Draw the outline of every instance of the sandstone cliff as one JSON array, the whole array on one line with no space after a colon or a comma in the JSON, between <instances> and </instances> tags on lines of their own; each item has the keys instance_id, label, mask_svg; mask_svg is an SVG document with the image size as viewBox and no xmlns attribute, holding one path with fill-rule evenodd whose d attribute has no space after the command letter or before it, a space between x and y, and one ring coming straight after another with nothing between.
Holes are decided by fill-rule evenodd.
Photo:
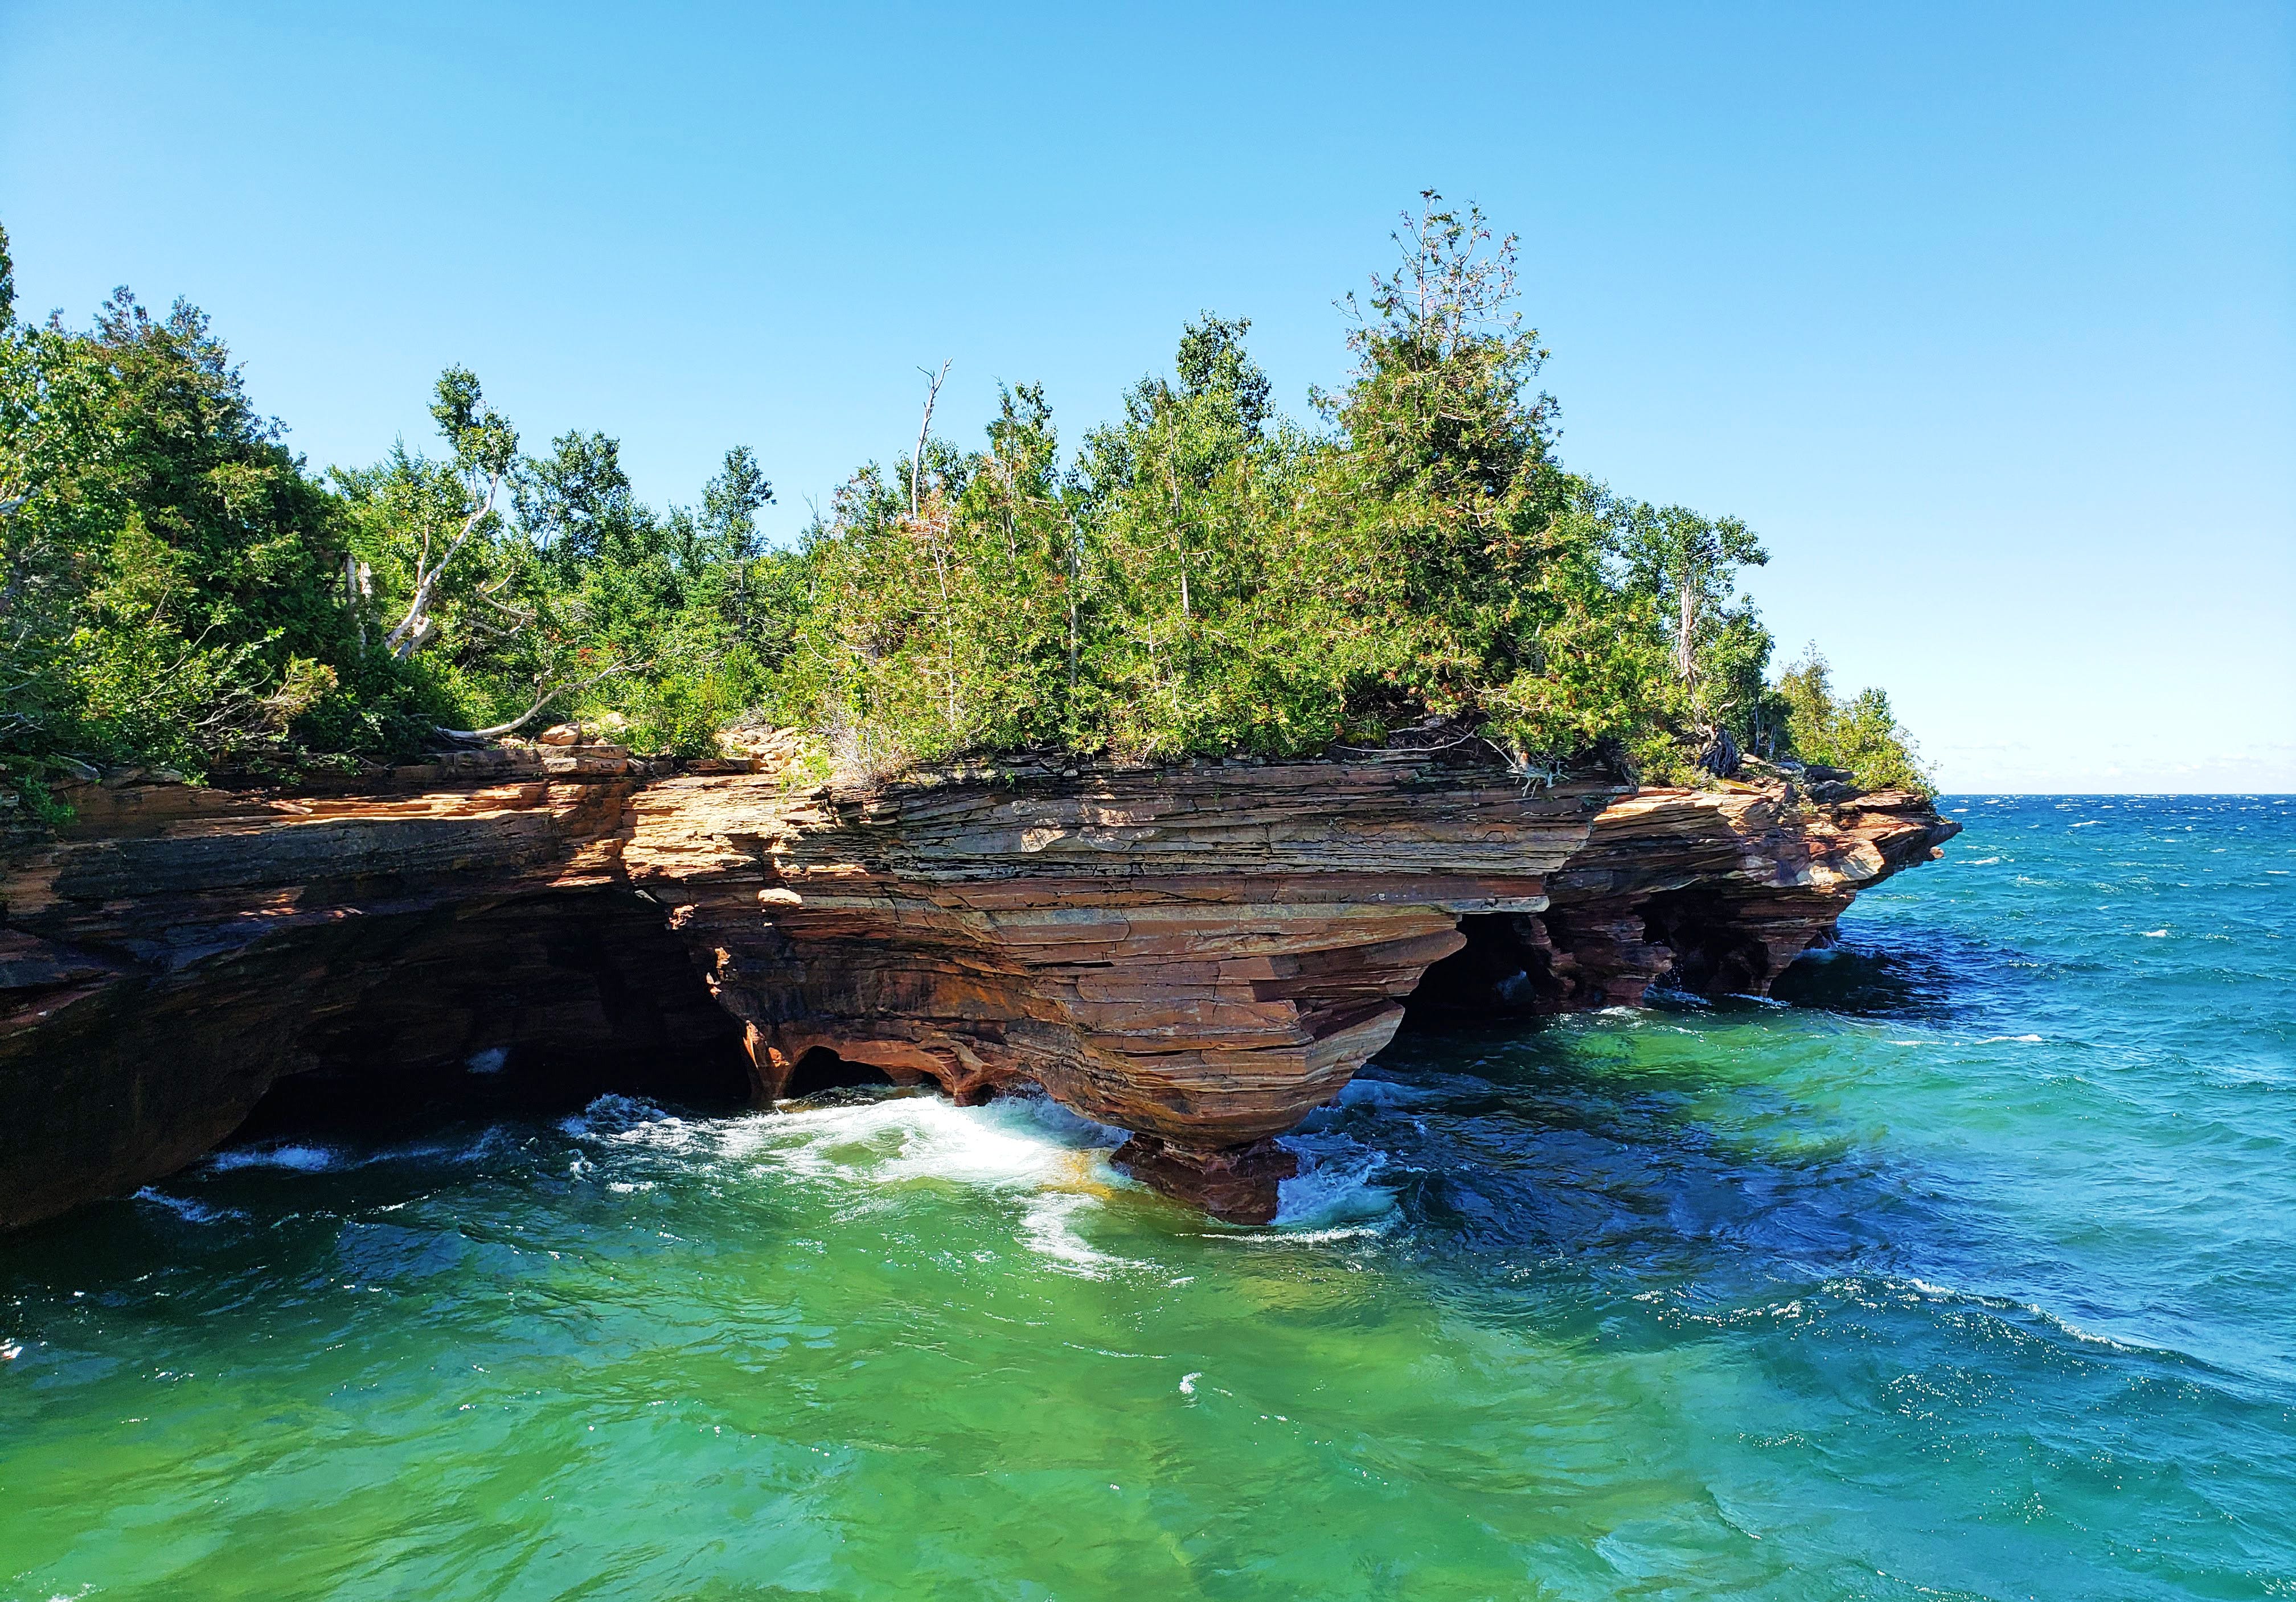
<instances>
[{"instance_id":1,"label":"sandstone cliff","mask_svg":"<svg viewBox=\"0 0 2296 1602\"><path fill-rule=\"evenodd\" d=\"M1548 1009L1636 1001L1660 977L1693 989L1760 993L1866 887L1929 856L1956 830L1917 797L1885 795L1811 807L1783 788L1644 791L1590 776L1528 791L1505 772L1405 751L1350 762L1210 763L1152 772L1008 764L865 791L797 788L773 772L651 774L612 748L497 750L398 772L357 794L254 794L134 783L84 787L70 829L8 853L0 876L0 1224L23 1222L151 1180L226 1139L278 1078L324 1066L379 1073L505 1051L572 1074L636 1059L739 1060L760 1100L802 1087L813 1064L861 1065L970 1100L1026 1083L1134 1135L1119 1157L1144 1180L1236 1219L1268 1217L1291 1158L1270 1140L1329 1098L1390 1038L1423 975L1450 1004Z\"/></svg>"}]
</instances>

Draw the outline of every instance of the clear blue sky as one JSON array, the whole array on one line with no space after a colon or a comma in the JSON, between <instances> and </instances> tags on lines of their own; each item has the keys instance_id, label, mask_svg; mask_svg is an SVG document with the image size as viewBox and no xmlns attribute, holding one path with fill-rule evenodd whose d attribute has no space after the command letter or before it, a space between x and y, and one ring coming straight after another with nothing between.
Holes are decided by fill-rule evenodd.
<instances>
[{"instance_id":1,"label":"clear blue sky","mask_svg":"<svg viewBox=\"0 0 2296 1602\"><path fill-rule=\"evenodd\" d=\"M46 4L0 4L0 216L13 237L22 308L84 321L114 283L205 307L313 463L363 462L425 432L428 383L445 363L469 364L534 442L574 425L615 433L647 499L690 501L728 444L751 444L779 487L783 535L859 461L906 449L928 364L953 358L945 431L972 440L1002 380L1045 380L1070 439L1169 353L1181 322L1201 307L1254 319L1252 344L1292 410L1345 370L1334 298L1386 263L1392 215L1425 185L1473 200L1524 237L1529 311L1551 344L1568 462L1635 494L1746 517L1775 553L1751 585L1785 648L1818 640L1847 686L1885 684L1953 789L2296 789L2296 8L2286 4L969 8Z\"/></svg>"}]
</instances>

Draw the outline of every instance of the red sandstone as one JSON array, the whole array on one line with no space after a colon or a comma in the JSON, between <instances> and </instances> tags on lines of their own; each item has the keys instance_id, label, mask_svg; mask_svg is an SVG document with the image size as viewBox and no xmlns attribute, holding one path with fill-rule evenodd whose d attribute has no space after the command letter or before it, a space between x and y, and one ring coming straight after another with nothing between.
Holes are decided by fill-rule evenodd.
<instances>
[{"instance_id":1,"label":"red sandstone","mask_svg":"<svg viewBox=\"0 0 2296 1602\"><path fill-rule=\"evenodd\" d=\"M479 1050L638 1055L728 1049L737 1032L760 1099L776 1097L817 1050L971 1100L1027 1083L1135 1136L1119 1158L1146 1181L1241 1221L1269 1217L1290 1155L1268 1142L1329 1099L1391 1037L1422 976L1465 944L1462 917L1500 930L1499 955L1544 1009L1638 1001L1652 982L1759 993L1867 887L1929 856L1957 830L1915 796L1876 795L1830 807L1799 803L1785 787L1644 790L1588 776L1529 791L1508 773L1403 752L1351 762L1212 763L1142 772L1013 763L873 789L798 789L775 773L717 772L652 779L611 747L478 752L356 795L260 795L155 785L87 786L61 838L20 843L0 864L0 1224L22 1222L146 1182L226 1140L276 1078L331 1060L451 1061Z\"/></svg>"}]
</instances>

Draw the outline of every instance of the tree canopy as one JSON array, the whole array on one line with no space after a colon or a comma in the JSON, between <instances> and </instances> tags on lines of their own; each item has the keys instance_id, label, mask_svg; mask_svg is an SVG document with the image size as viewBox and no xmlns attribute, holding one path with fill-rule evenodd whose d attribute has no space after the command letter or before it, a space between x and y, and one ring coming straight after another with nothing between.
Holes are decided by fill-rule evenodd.
<instances>
[{"instance_id":1,"label":"tree canopy","mask_svg":"<svg viewBox=\"0 0 2296 1602\"><path fill-rule=\"evenodd\" d=\"M977 449L924 431L899 458L857 470L792 548L768 549L756 520L775 493L750 448L736 445L690 507L640 502L611 436L571 429L531 450L466 368L448 367L432 394L433 443L397 442L372 465L315 471L287 449L201 313L180 301L162 318L119 290L86 330L16 320L6 235L0 244L0 750L12 792L40 805L43 777L85 764L133 764L186 773L349 767L581 715L644 750L707 755L729 723L763 719L813 732L831 762L865 777L963 755L1049 747L1143 764L1234 751L1288 756L1402 740L1481 740L1529 775L1596 756L1652 779L1684 779L1717 743L1848 765L1869 784L1927 782L1880 691L1838 701L1816 655L1770 683L1771 638L1738 579L1767 555L1742 521L1639 503L1568 470L1556 457L1556 403L1536 384L1547 351L1515 311L1517 242L1432 193L1397 235L1397 266L1344 302L1354 370L1305 423L1279 415L1242 318L1202 314L1182 331L1170 372L1141 380L1117 416L1063 445L1041 387L1009 385Z\"/></svg>"}]
</instances>

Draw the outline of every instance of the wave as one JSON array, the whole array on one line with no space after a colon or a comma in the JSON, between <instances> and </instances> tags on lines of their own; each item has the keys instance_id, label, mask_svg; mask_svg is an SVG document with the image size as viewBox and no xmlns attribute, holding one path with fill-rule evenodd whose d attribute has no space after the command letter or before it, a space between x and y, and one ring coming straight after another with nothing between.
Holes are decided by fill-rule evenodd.
<instances>
[{"instance_id":1,"label":"wave","mask_svg":"<svg viewBox=\"0 0 2296 1602\"><path fill-rule=\"evenodd\" d=\"M1108 1151L1126 1138L1124 1132L1084 1118L1042 1095L1011 1097L981 1107L964 1108L936 1093L919 1091L844 1095L808 1106L723 1119L688 1120L639 1098L603 1095L558 1127L586 1146L570 1170L578 1179L611 1173L608 1189L623 1195L655 1181L635 1179L616 1159L669 1158L706 1165L730 1165L753 1179L817 1185L852 1196L921 1185L951 1185L1019 1199L1019 1239L1024 1247L1054 1269L1096 1277L1137 1263L1093 1246L1078 1227L1088 1214L1132 1182L1109 1166Z\"/></svg>"},{"instance_id":2,"label":"wave","mask_svg":"<svg viewBox=\"0 0 2296 1602\"><path fill-rule=\"evenodd\" d=\"M1302 1158L1298 1175L1280 1182L1275 1229L1292 1240L1334 1239L1380 1232L1389 1226L1398 1214L1394 1192L1373 1181L1389 1164L1388 1154L1346 1137L1291 1136L1279 1142Z\"/></svg>"},{"instance_id":3,"label":"wave","mask_svg":"<svg viewBox=\"0 0 2296 1602\"><path fill-rule=\"evenodd\" d=\"M171 1196L147 1186L135 1193L133 1199L165 1208L187 1222L205 1223L245 1217L236 1209L211 1207L191 1198Z\"/></svg>"},{"instance_id":4,"label":"wave","mask_svg":"<svg viewBox=\"0 0 2296 1602\"><path fill-rule=\"evenodd\" d=\"M304 1173L320 1173L346 1165L345 1155L324 1147L299 1144L284 1144L268 1147L226 1149L212 1154L206 1165L217 1173L252 1167L272 1167Z\"/></svg>"},{"instance_id":5,"label":"wave","mask_svg":"<svg viewBox=\"0 0 2296 1602\"><path fill-rule=\"evenodd\" d=\"M1921 1300L1984 1310L1996 1314L2015 1314L2039 1323L2052 1333L2069 1336L2079 1343L2126 1353L2206 1367L2202 1361L2176 1348L2115 1337L2083 1328L2038 1304L2005 1295L1965 1290L1909 1275L1885 1278L1884 1285L1908 1287ZM1828 1282L1826 1287L1857 1300L1866 1282L1861 1278Z\"/></svg>"}]
</instances>

